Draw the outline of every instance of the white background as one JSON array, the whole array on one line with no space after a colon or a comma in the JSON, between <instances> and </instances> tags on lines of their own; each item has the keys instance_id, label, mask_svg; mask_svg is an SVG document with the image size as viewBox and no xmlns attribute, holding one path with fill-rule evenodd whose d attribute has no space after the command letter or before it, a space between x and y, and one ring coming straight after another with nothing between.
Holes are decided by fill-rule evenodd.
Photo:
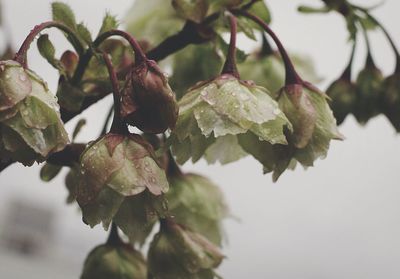
<instances>
[{"instance_id":1,"label":"white background","mask_svg":"<svg viewBox=\"0 0 400 279\"><path fill-rule=\"evenodd\" d=\"M317 162L314 168L286 172L277 183L273 184L269 175L263 177L261 166L250 158L224 167L206 165L203 161L195 166L188 165L184 168L206 174L222 187L233 213L240 221L232 219L226 222L226 230L229 240L223 249L227 257L219 272L227 279L251 278L296 279L374 279L378 278L395 279L400 278L400 170L400 139L384 117L377 117L364 127L360 127L351 116L341 127L341 131L346 137L346 141L333 143L327 159ZM99 228L91 229L81 222L77 207L65 205L66 191L63 185L63 174L55 182L46 184L38 179L38 167L26 168L15 165L0 174L0 227L10 200L16 199L52 208L57 217L57 238L49 241L49 254L39 259L23 258L0 249L0 278L78 278L85 255L96 245L101 243L107 235ZM273 16L273 27L290 50L312 56L320 76L325 78L322 88L340 74L347 61L350 49L343 19L337 15L308 16L297 13L296 8L299 4L321 5L319 0L298 0L294 1L268 0ZM34 25L50 18L49 0L2 0L6 14L5 19L11 31L13 43L16 48ZM100 1L96 0L66 0L73 7L78 19L84 20L93 31L97 31L106 9L117 15L122 20L133 0ZM386 0L384 6L373 12L389 30L396 42L400 46L399 12L400 2L396 0ZM85 115L89 121L89 126L79 140L92 140L98 133L110 102L109 98L90 109ZM389 74L394 68L393 55L383 36L377 33L372 37L375 58L384 73ZM51 88L55 90L57 77L56 72L39 57L33 45L28 56L31 67L48 81ZM68 45L59 33L50 31L51 37L58 47ZM365 52L362 46L357 56L357 69L363 64ZM367 6L379 1L352 1ZM248 49L252 46L247 41L241 46ZM72 121L67 127L71 130L76 121Z\"/></svg>"}]
</instances>

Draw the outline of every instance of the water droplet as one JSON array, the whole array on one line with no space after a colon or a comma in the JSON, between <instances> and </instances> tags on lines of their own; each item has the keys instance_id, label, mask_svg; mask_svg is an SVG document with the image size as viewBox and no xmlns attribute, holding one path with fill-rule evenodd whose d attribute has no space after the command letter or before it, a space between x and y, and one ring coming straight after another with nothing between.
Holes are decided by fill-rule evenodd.
<instances>
[{"instance_id":1,"label":"water droplet","mask_svg":"<svg viewBox=\"0 0 400 279\"><path fill-rule=\"evenodd\" d=\"M81 174L85 174L85 170L82 169L81 172Z\"/></svg>"},{"instance_id":2,"label":"water droplet","mask_svg":"<svg viewBox=\"0 0 400 279\"><path fill-rule=\"evenodd\" d=\"M156 181L157 180L153 177L150 178L152 179L150 179L152 183L155 183Z\"/></svg>"},{"instance_id":3,"label":"water droplet","mask_svg":"<svg viewBox=\"0 0 400 279\"><path fill-rule=\"evenodd\" d=\"M274 108L273 114L278 115L280 114L280 109L276 108L275 110Z\"/></svg>"},{"instance_id":4,"label":"water droplet","mask_svg":"<svg viewBox=\"0 0 400 279\"><path fill-rule=\"evenodd\" d=\"M145 161L145 166L149 166L149 162Z\"/></svg>"},{"instance_id":5,"label":"water droplet","mask_svg":"<svg viewBox=\"0 0 400 279\"><path fill-rule=\"evenodd\" d=\"M20 74L19 77L20 80L24 82L25 80L26 82L27 78L25 74Z\"/></svg>"}]
</instances>

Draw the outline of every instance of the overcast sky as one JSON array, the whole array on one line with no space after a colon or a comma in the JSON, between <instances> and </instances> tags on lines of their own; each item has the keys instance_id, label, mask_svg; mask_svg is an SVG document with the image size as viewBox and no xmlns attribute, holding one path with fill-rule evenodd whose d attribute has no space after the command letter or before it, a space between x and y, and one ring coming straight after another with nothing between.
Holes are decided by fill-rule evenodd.
<instances>
[{"instance_id":1,"label":"overcast sky","mask_svg":"<svg viewBox=\"0 0 400 279\"><path fill-rule=\"evenodd\" d=\"M225 223L229 242L224 248L227 258L219 272L227 279L251 278L256 279L270 278L275 279L398 279L400 272L400 170L400 140L386 119L380 116L361 128L351 116L339 129L346 137L346 141L333 143L327 158L306 171L299 169L284 173L278 183L272 184L270 175L262 176L262 167L250 157L224 167L216 165L209 167L203 161L196 165L186 165L184 169L204 173L222 187L233 213L240 221L230 220ZM66 192L63 185L63 174L53 183L43 184L38 177L38 167L24 168L15 165L0 174L0 226L10 200L17 198L50 208L57 214L57 227L58 237L51 244L55 256L44 261L53 262L56 257L63 260L62 266L48 265L41 269L27 269L23 272L30 272L30 278L49 278L45 269L68 270L62 278L78 278L82 261L90 249L103 241L106 235L100 228L92 230L82 223L76 207L65 205ZM320 5L318 0L268 0L273 16L273 27L290 50L312 56L319 74L325 78L322 89L341 72L348 58L350 46L346 44L347 36L343 19L336 15L318 16L307 16L296 13L296 7L300 4ZM3 0L6 13L5 19L10 28L14 45L18 45L34 25L50 18L49 0ZM122 18L133 2L129 0L102 1L98 0L69 0L79 19L83 19L92 30L97 30L106 9ZM399 0L386 0L384 5L375 12L400 47L399 11L400 4ZM392 52L380 34L373 34L374 57L385 74L392 72L394 63ZM90 125L79 140L93 140L100 128L98 124L110 104L110 98L98 104L85 113ZM47 80L54 91L56 83L56 72L39 57L33 46L28 57L31 67ZM19 278L11 266L0 260L0 274L12 274L11 278ZM67 44L57 32L50 32L56 46ZM358 69L363 64L365 52L362 46L356 61ZM359 1L354 2L370 5L380 1ZM241 45L248 49L252 46L248 41L242 41ZM73 127L74 121L67 126Z\"/></svg>"}]
</instances>

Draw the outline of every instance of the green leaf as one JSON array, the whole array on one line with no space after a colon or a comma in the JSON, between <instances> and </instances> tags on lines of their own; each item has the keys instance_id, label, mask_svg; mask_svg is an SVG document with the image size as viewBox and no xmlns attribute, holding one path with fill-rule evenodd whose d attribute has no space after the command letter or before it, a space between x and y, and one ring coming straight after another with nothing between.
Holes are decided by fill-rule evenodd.
<instances>
[{"instance_id":1,"label":"green leaf","mask_svg":"<svg viewBox=\"0 0 400 279\"><path fill-rule=\"evenodd\" d=\"M132 34L134 34L136 38L148 40L150 44L155 44L176 33L182 28L185 22L182 18L178 17L174 9L171 4L171 1L163 0L136 0L132 7L128 12L124 21L126 24L126 30Z\"/></svg>"},{"instance_id":2,"label":"green leaf","mask_svg":"<svg viewBox=\"0 0 400 279\"><path fill-rule=\"evenodd\" d=\"M77 26L77 31L80 37L87 45L91 45L92 41L92 37L90 32L87 28L83 23L79 23Z\"/></svg>"},{"instance_id":3,"label":"green leaf","mask_svg":"<svg viewBox=\"0 0 400 279\"><path fill-rule=\"evenodd\" d=\"M63 23L67 26L76 31L77 27L75 16L74 13L70 7L66 4L62 2L54 2L51 4L52 8L53 20Z\"/></svg>"},{"instance_id":4,"label":"green leaf","mask_svg":"<svg viewBox=\"0 0 400 279\"><path fill-rule=\"evenodd\" d=\"M42 181L47 182L51 181L53 179L58 175L62 168L62 166L54 165L49 163L45 163L41 169L40 172L40 177Z\"/></svg>"},{"instance_id":5,"label":"green leaf","mask_svg":"<svg viewBox=\"0 0 400 279\"><path fill-rule=\"evenodd\" d=\"M193 21L199 23L204 19L207 14L208 8L209 6L207 0L172 0L172 5L175 9L178 15L185 19Z\"/></svg>"},{"instance_id":6,"label":"green leaf","mask_svg":"<svg viewBox=\"0 0 400 279\"><path fill-rule=\"evenodd\" d=\"M59 60L55 58L55 50L54 46L49 39L48 33L43 35L41 35L37 41L37 44L39 52L43 58L45 58L48 62L50 64L55 68L60 71L61 74L65 73L65 70L63 66Z\"/></svg>"},{"instance_id":7,"label":"green leaf","mask_svg":"<svg viewBox=\"0 0 400 279\"><path fill-rule=\"evenodd\" d=\"M114 16L107 12L103 19L102 25L99 31L98 35L102 34L103 33L117 28L119 24L115 16Z\"/></svg>"}]
</instances>

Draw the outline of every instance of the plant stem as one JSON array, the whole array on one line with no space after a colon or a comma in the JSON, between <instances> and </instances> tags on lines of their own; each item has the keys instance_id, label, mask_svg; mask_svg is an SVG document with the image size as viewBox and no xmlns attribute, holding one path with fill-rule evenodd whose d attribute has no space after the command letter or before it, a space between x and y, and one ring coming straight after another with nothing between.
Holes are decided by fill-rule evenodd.
<instances>
[{"instance_id":1,"label":"plant stem","mask_svg":"<svg viewBox=\"0 0 400 279\"><path fill-rule=\"evenodd\" d=\"M236 49L237 27L237 20L235 16L231 14L227 17L229 18L230 28L230 42L228 51L225 63L222 72L222 74L229 74L239 79L240 78L239 73L237 69L236 62Z\"/></svg>"},{"instance_id":2,"label":"plant stem","mask_svg":"<svg viewBox=\"0 0 400 279\"><path fill-rule=\"evenodd\" d=\"M79 39L74 32L74 31L65 25L59 22L53 21L48 21L35 26L28 35L22 44L20 48L13 59L18 62L25 68L27 68L27 52L31 44L35 39L38 34L45 29L54 27L59 29L65 32L73 38L78 44L74 46L78 53L83 53L84 47L80 43Z\"/></svg>"},{"instance_id":3,"label":"plant stem","mask_svg":"<svg viewBox=\"0 0 400 279\"><path fill-rule=\"evenodd\" d=\"M387 39L392 49L395 54L396 58L396 65L395 72L399 73L400 71L400 52L389 33L385 27L373 16L369 13L368 9L363 8L356 5L352 5L352 7L362 12L378 26L381 30Z\"/></svg>"},{"instance_id":4,"label":"plant stem","mask_svg":"<svg viewBox=\"0 0 400 279\"><path fill-rule=\"evenodd\" d=\"M123 244L123 242L120 237L118 231L118 229L115 223L113 222L111 226L111 228L109 236L106 243L108 245L117 246Z\"/></svg>"},{"instance_id":5,"label":"plant stem","mask_svg":"<svg viewBox=\"0 0 400 279\"><path fill-rule=\"evenodd\" d=\"M115 70L112 64L109 54L105 53L103 53L103 58L107 67L109 74L109 75L113 90L114 110L114 115L112 125L110 131L110 132L117 133L125 134L128 133L127 127L123 120L122 119L120 111L121 111L121 106L120 93L117 75Z\"/></svg>"},{"instance_id":6,"label":"plant stem","mask_svg":"<svg viewBox=\"0 0 400 279\"><path fill-rule=\"evenodd\" d=\"M349 62L340 78L345 80L347 81L351 81L352 67L354 59L356 47L356 37L354 40L352 49Z\"/></svg>"},{"instance_id":7,"label":"plant stem","mask_svg":"<svg viewBox=\"0 0 400 279\"><path fill-rule=\"evenodd\" d=\"M121 30L114 29L103 33L99 35L93 43L94 48L96 48L103 42L107 39L112 36L120 36L127 40L131 46L134 51L135 55L135 63L139 63L147 60L146 54L144 52L135 38L126 32Z\"/></svg>"},{"instance_id":8,"label":"plant stem","mask_svg":"<svg viewBox=\"0 0 400 279\"><path fill-rule=\"evenodd\" d=\"M279 39L276 35L264 21L259 17L247 11L237 10L232 10L233 14L238 14L246 17L252 20L256 23L260 25L271 37L274 41L277 46L280 53L284 62L286 75L286 79L285 84L288 85L299 84L303 84L303 81L297 73L289 56L283 45Z\"/></svg>"},{"instance_id":9,"label":"plant stem","mask_svg":"<svg viewBox=\"0 0 400 279\"><path fill-rule=\"evenodd\" d=\"M98 36L93 43L93 48L95 49L99 47L105 40L112 36L120 36L124 38L128 41L132 48L135 54L135 63L139 63L147 60L146 55L135 38L126 32L124 31L114 29L103 33ZM73 77L71 83L76 86L81 81L85 71L95 51L90 47L80 59Z\"/></svg>"},{"instance_id":10,"label":"plant stem","mask_svg":"<svg viewBox=\"0 0 400 279\"><path fill-rule=\"evenodd\" d=\"M364 25L360 20L359 22L364 38L367 50L366 67L376 67L375 63L372 56L370 40L369 39L366 27Z\"/></svg>"},{"instance_id":11,"label":"plant stem","mask_svg":"<svg viewBox=\"0 0 400 279\"><path fill-rule=\"evenodd\" d=\"M114 107L113 105L109 110L108 114L107 115L102 129L100 135L101 136L106 134L108 129L108 125L112 115L113 115Z\"/></svg>"}]
</instances>

